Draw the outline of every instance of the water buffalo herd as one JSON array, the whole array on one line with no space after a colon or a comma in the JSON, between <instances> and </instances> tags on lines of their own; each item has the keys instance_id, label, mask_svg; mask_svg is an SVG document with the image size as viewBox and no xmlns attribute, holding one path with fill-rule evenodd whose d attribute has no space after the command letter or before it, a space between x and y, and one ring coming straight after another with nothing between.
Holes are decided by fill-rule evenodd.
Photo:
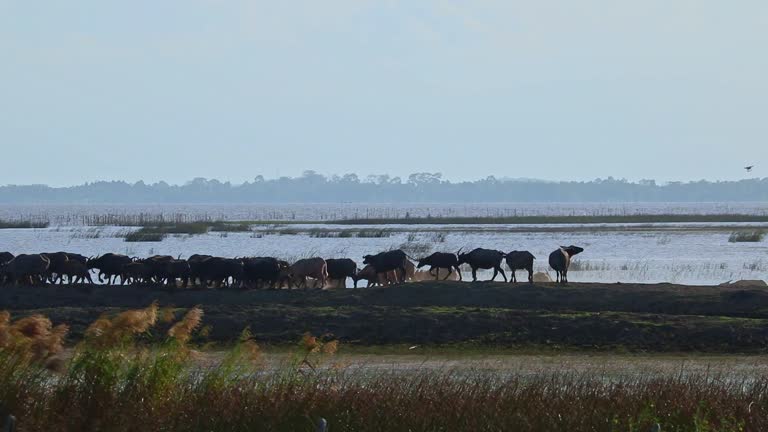
<instances>
[{"instance_id":1,"label":"water buffalo herd","mask_svg":"<svg viewBox=\"0 0 768 432\"><path fill-rule=\"evenodd\" d=\"M353 279L355 289L360 280L367 280L367 286L384 285L412 280L439 279L462 280L460 268L462 264L471 268L473 281L477 280L477 269L493 270L492 281L500 273L506 283L507 277L502 267L503 261L511 271L509 282L517 282L516 270L527 270L529 282L533 282L534 255L527 251L514 251L507 253L496 250L477 248L468 252L436 252L424 258L412 260L403 250L393 250L363 257L364 268L359 269L355 261L348 258L335 259L311 258L300 259L292 263L272 257L256 257L228 258L196 254L184 259L163 255L157 255L142 259L113 253L92 257L66 252L14 255L8 252L0 252L0 284L59 284L94 283L92 272L96 273L99 283L137 285L160 284L175 288L199 287L204 288L310 288L322 288L330 286L344 287L347 278ZM562 246L549 255L549 265L556 272L558 282L568 282L567 273L573 256L583 251L579 246Z\"/></svg>"}]
</instances>

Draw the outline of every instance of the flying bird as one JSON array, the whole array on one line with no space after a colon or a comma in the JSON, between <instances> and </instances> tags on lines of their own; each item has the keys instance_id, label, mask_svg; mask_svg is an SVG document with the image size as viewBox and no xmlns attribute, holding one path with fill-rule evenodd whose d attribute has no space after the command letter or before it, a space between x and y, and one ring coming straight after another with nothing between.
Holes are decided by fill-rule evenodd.
<instances>
[{"instance_id":1,"label":"flying bird","mask_svg":"<svg viewBox=\"0 0 768 432\"><path fill-rule=\"evenodd\" d=\"M748 166L744 167L744 168L747 172L751 172L754 166L755 165L752 165Z\"/></svg>"}]
</instances>

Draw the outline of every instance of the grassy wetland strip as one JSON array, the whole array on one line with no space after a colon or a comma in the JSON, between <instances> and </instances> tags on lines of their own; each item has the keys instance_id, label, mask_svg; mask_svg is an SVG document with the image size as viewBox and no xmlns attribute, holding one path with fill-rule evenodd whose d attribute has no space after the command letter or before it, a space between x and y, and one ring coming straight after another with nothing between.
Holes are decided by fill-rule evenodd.
<instances>
[{"instance_id":1,"label":"grassy wetland strip","mask_svg":"<svg viewBox=\"0 0 768 432\"><path fill-rule=\"evenodd\" d=\"M365 224L380 225L391 224L409 224L413 225L470 224L591 224L666 223L729 223L768 222L768 216L762 215L727 214L710 215L692 214L687 215L679 214L665 214L649 215L594 215L576 216L572 215L566 216L516 216L494 217L435 217L413 218L397 218L345 219L324 222L330 224L360 225Z\"/></svg>"},{"instance_id":2,"label":"grassy wetland strip","mask_svg":"<svg viewBox=\"0 0 768 432\"><path fill-rule=\"evenodd\" d=\"M104 315L92 322L69 356L63 354L69 328L64 324L54 325L43 314L19 318L0 312L0 416L13 413L21 431L134 431L138 430L179 431L315 431L322 421L333 431L562 431L648 431L660 424L662 431L759 431L768 429L768 376L680 370L669 373L611 376L595 372L571 372L567 368L529 373L494 373L462 368L367 370L337 359L336 354L345 347L337 340L304 333L278 366L266 366L262 349L248 331L241 332L237 341L213 363L200 367L198 348L190 340L206 332L206 312L197 306L184 311L161 309L154 303L148 307Z\"/></svg>"},{"instance_id":3,"label":"grassy wetland strip","mask_svg":"<svg viewBox=\"0 0 768 432\"><path fill-rule=\"evenodd\" d=\"M246 232L250 231L250 226L244 223L217 221L209 222L174 222L152 223L142 226L138 230L126 234L124 238L126 242L157 242L161 241L168 235L195 235L204 234L209 232Z\"/></svg>"},{"instance_id":4,"label":"grassy wetland strip","mask_svg":"<svg viewBox=\"0 0 768 432\"><path fill-rule=\"evenodd\" d=\"M46 228L50 225L48 221L40 220L0 220L0 229L23 229L42 228Z\"/></svg>"}]
</instances>

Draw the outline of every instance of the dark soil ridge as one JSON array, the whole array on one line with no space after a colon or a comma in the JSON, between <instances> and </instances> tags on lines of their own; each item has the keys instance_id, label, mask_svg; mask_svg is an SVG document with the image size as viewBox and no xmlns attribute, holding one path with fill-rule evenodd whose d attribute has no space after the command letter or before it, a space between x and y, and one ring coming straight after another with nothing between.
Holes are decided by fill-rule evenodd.
<instances>
[{"instance_id":1,"label":"dark soil ridge","mask_svg":"<svg viewBox=\"0 0 768 432\"><path fill-rule=\"evenodd\" d=\"M611 311L681 315L705 315L750 318L768 318L768 289L759 287L754 288L663 284L626 284L572 283L564 285L549 283L532 285L525 283L511 284L487 282L468 283L456 282L421 282L383 288L332 290L250 290L244 291L225 289L170 290L166 288L93 285L24 287L18 286L0 287L0 309L17 310L62 307L103 307L132 308L143 307L156 300L161 304L181 307L204 306L246 306L289 305L294 307L365 305L376 306L421 307L439 306L448 307L508 308L525 310L582 311L594 312Z\"/></svg>"},{"instance_id":2,"label":"dark soil ridge","mask_svg":"<svg viewBox=\"0 0 768 432\"><path fill-rule=\"evenodd\" d=\"M249 327L257 340L276 344L294 343L306 330L318 335L328 334L348 344L371 345L408 344L463 344L482 347L540 347L594 350L738 352L764 352L768 346L768 291L764 288L745 288L659 284L535 284L421 282L386 288L325 291L164 290L150 287L92 286L64 287L5 287L0 289L0 310L7 309L16 317L37 313L49 315L55 323L65 322L71 326L73 339L79 338L86 327L104 312L114 313L130 308L143 307L156 299L161 305L185 308L201 305L205 311L204 323L211 326L210 340L228 342L237 338L243 328Z\"/></svg>"}]
</instances>

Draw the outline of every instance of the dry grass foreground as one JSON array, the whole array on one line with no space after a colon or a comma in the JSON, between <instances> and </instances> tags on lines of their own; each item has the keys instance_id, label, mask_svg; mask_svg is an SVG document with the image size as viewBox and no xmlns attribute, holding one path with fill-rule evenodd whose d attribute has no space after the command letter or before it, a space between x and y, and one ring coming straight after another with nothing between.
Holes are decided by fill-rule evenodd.
<instances>
[{"instance_id":1,"label":"dry grass foreground","mask_svg":"<svg viewBox=\"0 0 768 432\"><path fill-rule=\"evenodd\" d=\"M152 306L101 317L90 325L69 359L60 357L66 326L53 326L47 318L39 315L13 321L8 313L0 314L0 397L3 412L16 415L20 431L313 431L321 418L327 420L330 431L566 431L647 431L659 423L664 431L768 430L768 376L743 377L702 373L610 379L600 375L559 372L538 375L494 374L432 370L358 372L343 365L330 365L339 342L305 335L281 368L265 369L259 348L248 331L217 363L204 367L195 366L196 350L187 343L194 332L201 328L203 310L192 307L178 321L172 311ZM166 321L165 343L146 344L146 335L156 330L160 321Z\"/></svg>"}]
</instances>

